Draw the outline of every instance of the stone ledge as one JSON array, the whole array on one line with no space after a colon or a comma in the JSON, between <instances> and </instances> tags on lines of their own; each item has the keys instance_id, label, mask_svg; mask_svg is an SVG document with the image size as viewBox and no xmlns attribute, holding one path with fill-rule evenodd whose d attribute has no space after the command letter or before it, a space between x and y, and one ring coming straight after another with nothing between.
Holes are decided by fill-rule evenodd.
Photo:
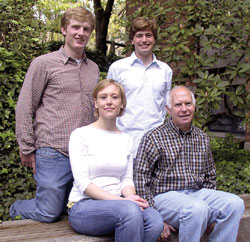
<instances>
[{"instance_id":1,"label":"stone ledge","mask_svg":"<svg viewBox=\"0 0 250 242\"><path fill-rule=\"evenodd\" d=\"M112 236L107 236L97 237L81 235L73 231L66 216L63 219L57 222L49 224L37 222L29 219L25 220L7 221L0 224L0 242L8 242L23 241L34 242L32 241L41 242L75 242L73 241L82 242L113 242L114 240ZM246 209L244 214L241 220L240 225L237 242L244 242L249 241L250 235L250 194L242 195L241 196L244 200ZM168 241L171 242L178 242L178 234L172 234ZM204 235L201 240L201 242L208 242L208 236Z\"/></svg>"}]
</instances>

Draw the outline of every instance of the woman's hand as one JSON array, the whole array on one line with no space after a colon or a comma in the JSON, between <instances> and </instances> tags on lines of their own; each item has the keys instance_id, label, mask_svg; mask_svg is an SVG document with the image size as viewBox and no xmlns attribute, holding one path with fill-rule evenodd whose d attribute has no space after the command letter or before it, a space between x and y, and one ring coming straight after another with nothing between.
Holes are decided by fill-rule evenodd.
<instances>
[{"instance_id":1,"label":"woman's hand","mask_svg":"<svg viewBox=\"0 0 250 242\"><path fill-rule=\"evenodd\" d=\"M144 199L140 197L137 195L130 195L124 198L127 200L130 200L135 202L140 206L142 210L148 207L149 206L148 202Z\"/></svg>"}]
</instances>

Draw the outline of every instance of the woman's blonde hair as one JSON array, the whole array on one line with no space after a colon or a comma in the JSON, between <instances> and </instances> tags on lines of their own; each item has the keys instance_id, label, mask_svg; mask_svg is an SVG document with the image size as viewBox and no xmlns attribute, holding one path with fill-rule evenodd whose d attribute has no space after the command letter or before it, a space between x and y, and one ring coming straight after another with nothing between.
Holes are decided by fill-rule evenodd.
<instances>
[{"instance_id":1,"label":"woman's blonde hair","mask_svg":"<svg viewBox=\"0 0 250 242\"><path fill-rule=\"evenodd\" d=\"M98 83L93 92L93 95L92 95L95 100L97 99L98 92L111 85L115 85L118 89L121 96L121 102L123 106L121 109L119 114L118 115L118 116L122 116L125 110L127 102L126 99L126 95L123 86L119 83L112 79L105 79L103 80L102 80ZM94 112L94 116L97 117L99 117L99 110L96 108Z\"/></svg>"}]
</instances>

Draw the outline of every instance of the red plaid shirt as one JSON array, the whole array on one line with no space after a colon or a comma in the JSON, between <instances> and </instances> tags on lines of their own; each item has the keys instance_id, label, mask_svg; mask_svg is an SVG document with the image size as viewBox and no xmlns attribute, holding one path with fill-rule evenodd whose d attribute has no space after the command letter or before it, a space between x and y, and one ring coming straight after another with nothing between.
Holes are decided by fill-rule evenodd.
<instances>
[{"instance_id":1,"label":"red plaid shirt","mask_svg":"<svg viewBox=\"0 0 250 242\"><path fill-rule=\"evenodd\" d=\"M69 136L74 129L90 123L94 121L93 113L94 107L92 97L92 93L99 79L99 70L97 65L92 61L84 57L79 66L76 61L66 55L63 46L60 50L44 55L38 57L33 60L27 72L16 107L16 136L21 150L24 154L28 154L41 147L51 147L68 156L68 148Z\"/></svg>"}]
</instances>

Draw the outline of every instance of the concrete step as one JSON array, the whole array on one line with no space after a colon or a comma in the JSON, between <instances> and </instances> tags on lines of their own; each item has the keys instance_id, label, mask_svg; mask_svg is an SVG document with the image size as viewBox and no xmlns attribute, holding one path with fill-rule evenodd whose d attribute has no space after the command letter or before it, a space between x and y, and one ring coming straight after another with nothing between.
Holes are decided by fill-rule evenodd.
<instances>
[{"instance_id":1,"label":"concrete step","mask_svg":"<svg viewBox=\"0 0 250 242\"><path fill-rule=\"evenodd\" d=\"M114 240L113 236L107 236L97 237L81 235L73 231L66 216L63 219L57 222L49 224L37 222L29 219L25 220L7 221L0 223L0 242L13 242L17 241L25 242L23 241L32 242L34 241L39 242L72 242L76 241L81 242L113 242ZM244 200L246 209L244 214L241 220L240 225L237 242L250 242L250 194L242 195L241 196ZM178 234L172 234L168 241L171 242L178 242ZM208 242L208 235L206 234L202 237L201 242Z\"/></svg>"}]
</instances>

